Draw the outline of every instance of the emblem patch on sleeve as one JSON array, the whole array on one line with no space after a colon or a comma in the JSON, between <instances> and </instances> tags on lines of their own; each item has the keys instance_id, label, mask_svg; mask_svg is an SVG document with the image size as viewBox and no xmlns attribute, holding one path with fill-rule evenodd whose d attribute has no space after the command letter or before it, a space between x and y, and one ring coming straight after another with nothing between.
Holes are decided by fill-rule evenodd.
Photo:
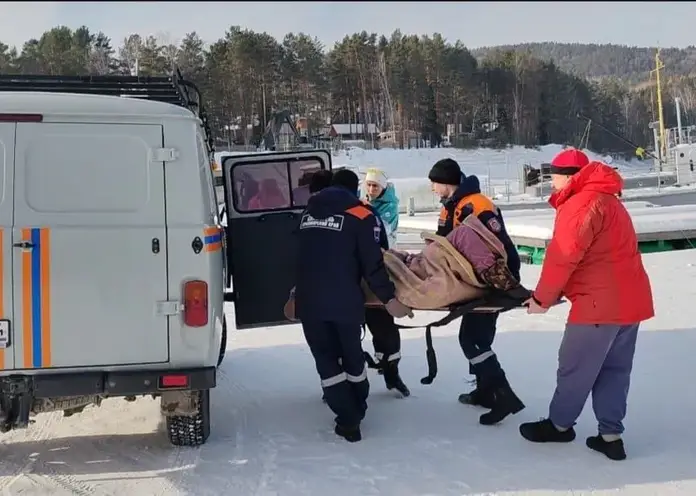
<instances>
[{"instance_id":1,"label":"emblem patch on sleeve","mask_svg":"<svg viewBox=\"0 0 696 496\"><path fill-rule=\"evenodd\" d=\"M494 233L499 233L502 231L502 227L500 223L497 218L493 217L487 221L487 225L490 230Z\"/></svg>"}]
</instances>

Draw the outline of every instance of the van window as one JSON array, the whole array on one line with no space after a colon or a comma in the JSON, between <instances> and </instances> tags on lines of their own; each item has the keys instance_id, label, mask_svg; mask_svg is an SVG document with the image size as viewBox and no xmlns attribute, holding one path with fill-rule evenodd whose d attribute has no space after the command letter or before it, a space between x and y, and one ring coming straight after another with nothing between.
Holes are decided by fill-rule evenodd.
<instances>
[{"instance_id":1,"label":"van window","mask_svg":"<svg viewBox=\"0 0 696 496\"><path fill-rule=\"evenodd\" d=\"M269 158L269 161L238 162L232 167L233 197L235 210L241 213L301 208L305 207L309 199L309 185L312 175L326 166L320 157L307 157L302 160L275 159Z\"/></svg>"},{"instance_id":2,"label":"van window","mask_svg":"<svg viewBox=\"0 0 696 496\"><path fill-rule=\"evenodd\" d=\"M259 163L241 164L233 169L233 175L235 203L235 209L241 212L251 212L265 210L285 209L290 207L290 186L286 161L273 163Z\"/></svg>"},{"instance_id":3,"label":"van window","mask_svg":"<svg viewBox=\"0 0 696 496\"><path fill-rule=\"evenodd\" d=\"M293 193L293 207L306 207L310 196L309 189L310 182L313 175L322 168L321 162L315 159L290 162L290 181Z\"/></svg>"}]
</instances>

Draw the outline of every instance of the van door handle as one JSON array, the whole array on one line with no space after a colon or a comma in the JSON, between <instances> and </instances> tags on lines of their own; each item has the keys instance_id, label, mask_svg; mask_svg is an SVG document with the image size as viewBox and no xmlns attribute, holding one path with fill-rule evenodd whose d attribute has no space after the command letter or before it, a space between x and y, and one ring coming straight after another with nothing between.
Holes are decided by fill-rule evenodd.
<instances>
[{"instance_id":1,"label":"van door handle","mask_svg":"<svg viewBox=\"0 0 696 496\"><path fill-rule=\"evenodd\" d=\"M14 247L24 249L33 249L36 245L33 243L29 241L20 241L22 242L14 243L13 245Z\"/></svg>"}]
</instances>

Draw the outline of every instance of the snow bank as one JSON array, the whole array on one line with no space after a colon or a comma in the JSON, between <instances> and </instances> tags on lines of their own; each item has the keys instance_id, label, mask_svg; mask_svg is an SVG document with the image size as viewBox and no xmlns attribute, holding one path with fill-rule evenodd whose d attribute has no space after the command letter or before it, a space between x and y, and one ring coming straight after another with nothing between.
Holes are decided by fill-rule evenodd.
<instances>
[{"instance_id":1,"label":"snow bank","mask_svg":"<svg viewBox=\"0 0 696 496\"><path fill-rule=\"evenodd\" d=\"M413 197L416 209L420 211L438 207L439 201L432 195L427 175L433 164L442 158L451 158L457 161L466 175L478 175L483 193L497 200L521 202L538 202L539 198L522 193L522 167L525 163L537 168L541 163L550 161L564 146L551 144L535 149L516 146L500 150L487 149L463 150L449 148L397 150L392 149L368 150L353 148L334 153L333 160L335 166L349 166L363 172L370 167L379 167L385 171L394 184L401 203L401 210L405 211L409 196ZM648 174L650 164L636 160L627 161L613 161L610 157L604 156L585 150L591 159L609 161L625 175Z\"/></svg>"}]
</instances>

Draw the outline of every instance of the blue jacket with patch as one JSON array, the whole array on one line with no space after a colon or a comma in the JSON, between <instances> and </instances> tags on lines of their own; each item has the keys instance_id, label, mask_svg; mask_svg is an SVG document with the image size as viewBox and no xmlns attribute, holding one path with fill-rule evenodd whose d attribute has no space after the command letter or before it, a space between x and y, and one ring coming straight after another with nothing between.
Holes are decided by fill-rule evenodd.
<instances>
[{"instance_id":1,"label":"blue jacket with patch","mask_svg":"<svg viewBox=\"0 0 696 496\"><path fill-rule=\"evenodd\" d=\"M396 248L397 235L399 216L399 199L392 183L388 183L387 187L383 191L381 195L373 200L369 201L376 211L385 225L390 248Z\"/></svg>"},{"instance_id":2,"label":"blue jacket with patch","mask_svg":"<svg viewBox=\"0 0 696 496\"><path fill-rule=\"evenodd\" d=\"M296 316L301 320L362 323L365 315L364 297L360 282L363 278L376 296L385 303L394 298L395 289L386 271L380 246L380 241L384 242L384 228L370 207L362 203L355 194L341 187L329 187L312 196L301 217L297 232L299 247L296 270L295 305Z\"/></svg>"}]
</instances>

